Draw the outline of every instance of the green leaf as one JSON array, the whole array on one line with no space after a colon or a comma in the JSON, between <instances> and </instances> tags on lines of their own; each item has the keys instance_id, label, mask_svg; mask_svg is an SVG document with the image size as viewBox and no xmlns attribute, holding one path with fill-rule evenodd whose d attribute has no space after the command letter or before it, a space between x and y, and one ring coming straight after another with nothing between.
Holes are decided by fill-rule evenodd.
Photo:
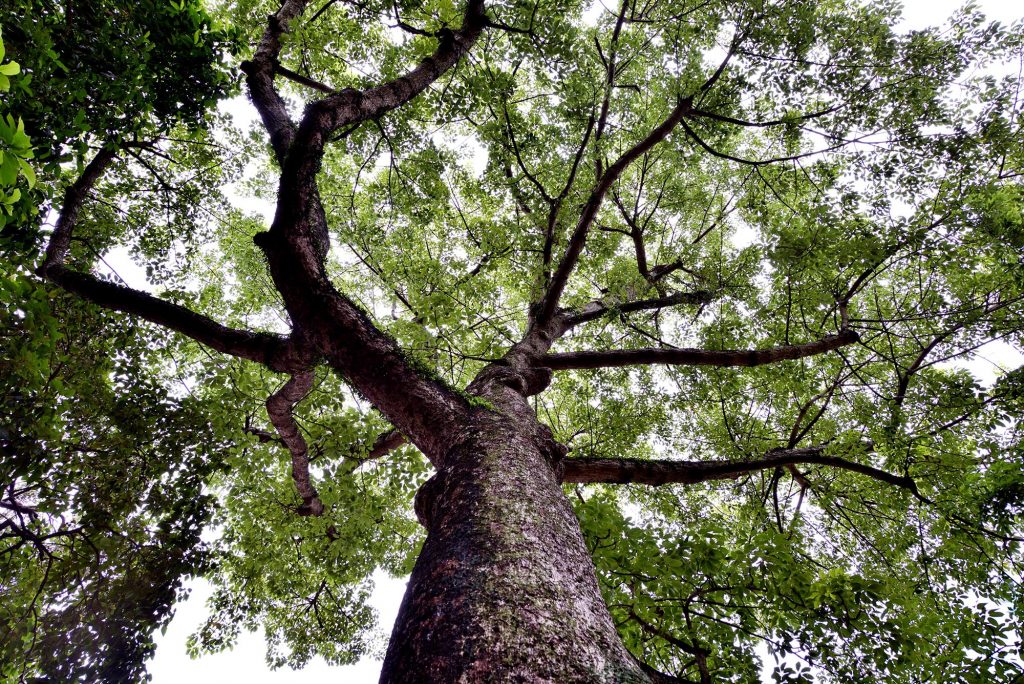
<instances>
[{"instance_id":1,"label":"green leaf","mask_svg":"<svg viewBox=\"0 0 1024 684\"><path fill-rule=\"evenodd\" d=\"M17 179L19 167L19 163L18 158L11 154L6 154L0 164L0 186L13 186Z\"/></svg>"},{"instance_id":2,"label":"green leaf","mask_svg":"<svg viewBox=\"0 0 1024 684\"><path fill-rule=\"evenodd\" d=\"M23 159L19 159L20 166L22 175L27 179L29 188L34 188L36 183L36 177L32 166Z\"/></svg>"}]
</instances>

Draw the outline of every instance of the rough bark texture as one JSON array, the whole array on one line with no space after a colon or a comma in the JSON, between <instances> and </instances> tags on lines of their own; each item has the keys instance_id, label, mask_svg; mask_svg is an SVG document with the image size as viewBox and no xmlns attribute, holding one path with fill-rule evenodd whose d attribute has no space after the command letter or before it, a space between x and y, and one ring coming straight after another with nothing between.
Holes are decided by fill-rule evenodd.
<instances>
[{"instance_id":1,"label":"rough bark texture","mask_svg":"<svg viewBox=\"0 0 1024 684\"><path fill-rule=\"evenodd\" d=\"M647 682L651 681L621 643L599 591L594 569L576 518L559 485L555 464L562 454L517 392L494 385L488 396L506 415L480 409L442 460L444 464L419 493L416 510L428 527L428 536L411 577L391 639L380 682Z\"/></svg>"}]
</instances>

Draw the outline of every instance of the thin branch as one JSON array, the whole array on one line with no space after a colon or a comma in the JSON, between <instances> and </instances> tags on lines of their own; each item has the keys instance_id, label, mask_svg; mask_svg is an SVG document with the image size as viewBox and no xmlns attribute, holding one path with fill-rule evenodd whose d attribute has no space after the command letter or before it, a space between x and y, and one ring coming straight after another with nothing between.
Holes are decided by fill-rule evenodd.
<instances>
[{"instance_id":1,"label":"thin branch","mask_svg":"<svg viewBox=\"0 0 1024 684\"><path fill-rule=\"evenodd\" d=\"M706 118L743 127L764 128L788 124L793 124L813 119L833 113L845 105L837 105L821 110L786 119L779 119L763 121L749 121L696 108L689 115L694 118Z\"/></svg>"},{"instance_id":2,"label":"thin branch","mask_svg":"<svg viewBox=\"0 0 1024 684\"><path fill-rule=\"evenodd\" d=\"M747 461L684 461L662 460L582 458L563 460L563 482L582 483L644 484L654 486L676 483L691 484L723 479L734 479L746 473L802 464L826 466L858 473L879 481L917 493L917 486L912 478L896 475L870 466L834 456L825 455L823 446L802 448L769 450L762 459Z\"/></svg>"},{"instance_id":3,"label":"thin branch","mask_svg":"<svg viewBox=\"0 0 1024 684\"><path fill-rule=\"evenodd\" d=\"M397 430L392 429L379 435L365 453L357 453L351 458L361 464L371 460L375 460L383 457L398 448L404 445L408 442L407 437Z\"/></svg>"},{"instance_id":4,"label":"thin branch","mask_svg":"<svg viewBox=\"0 0 1024 684\"><path fill-rule=\"evenodd\" d=\"M543 327L550 321L557 311L558 303L564 290L570 275L574 270L596 216L607 193L613 184L629 166L634 161L667 137L689 111L692 99L688 97L680 99L667 118L639 142L620 156L601 177L584 207L576 228L571 237L565 253L554 274L546 292L537 307L536 326Z\"/></svg>"},{"instance_id":5,"label":"thin branch","mask_svg":"<svg viewBox=\"0 0 1024 684\"><path fill-rule=\"evenodd\" d=\"M554 370L603 368L636 365L666 364L672 365L732 367L751 367L822 354L859 341L859 336L854 330L845 330L835 335L828 335L814 342L796 345L784 345L764 350L712 350L685 348L677 349L644 348L640 349L601 351L586 351L548 354L540 358L539 363Z\"/></svg>"},{"instance_id":6,"label":"thin branch","mask_svg":"<svg viewBox=\"0 0 1024 684\"><path fill-rule=\"evenodd\" d=\"M699 672L701 684L711 684L712 680L710 672L707 666L707 657L711 654L708 650L687 642L672 635L660 628L648 622L639 616L634 609L630 607L630 618L639 625L646 632L662 639L674 646L693 656Z\"/></svg>"},{"instance_id":7,"label":"thin branch","mask_svg":"<svg viewBox=\"0 0 1024 684\"><path fill-rule=\"evenodd\" d=\"M600 58L605 67L605 89L597 122L595 137L595 176L601 177L603 170L603 161L599 147L606 125L610 107L610 101L616 73L616 65L618 42L625 19L626 11L629 4L628 0L623 0L609 45L609 57L605 58L598 37L593 37Z\"/></svg>"},{"instance_id":8,"label":"thin branch","mask_svg":"<svg viewBox=\"0 0 1024 684\"><path fill-rule=\"evenodd\" d=\"M291 70L276 62L274 65L275 74L280 75L294 82L312 89L329 94L333 94L337 91L333 88L321 82Z\"/></svg>"},{"instance_id":9,"label":"thin branch","mask_svg":"<svg viewBox=\"0 0 1024 684\"><path fill-rule=\"evenodd\" d=\"M644 662L634 656L634 659L638 665L650 679L653 684L695 684L693 680L674 676L660 671Z\"/></svg>"},{"instance_id":10,"label":"thin branch","mask_svg":"<svg viewBox=\"0 0 1024 684\"><path fill-rule=\"evenodd\" d=\"M668 307L684 304L709 304L712 298L712 293L707 291L695 291L669 294L663 297L639 300L617 304L600 300L589 303L580 311L571 315L564 324L567 328L598 319L612 313L628 313L646 310L657 310Z\"/></svg>"},{"instance_id":11,"label":"thin branch","mask_svg":"<svg viewBox=\"0 0 1024 684\"><path fill-rule=\"evenodd\" d=\"M700 137L696 133L685 121L681 121L680 125L690 138L694 140L700 147L713 156L730 161L754 167L758 167L786 161L792 161L837 150L850 143L844 142L819 150L813 150L793 155L759 160L753 160L735 156L730 154L718 151L712 147Z\"/></svg>"}]
</instances>

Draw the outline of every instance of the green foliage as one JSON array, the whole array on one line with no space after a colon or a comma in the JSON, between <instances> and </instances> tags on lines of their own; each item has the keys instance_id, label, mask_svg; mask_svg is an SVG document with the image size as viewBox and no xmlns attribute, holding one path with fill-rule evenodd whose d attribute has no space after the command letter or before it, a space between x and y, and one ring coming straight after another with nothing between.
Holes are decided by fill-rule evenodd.
<instances>
[{"instance_id":1,"label":"green foliage","mask_svg":"<svg viewBox=\"0 0 1024 684\"><path fill-rule=\"evenodd\" d=\"M182 591L183 578L209 570L213 555L200 537L214 507L207 483L223 465L226 441L210 431L208 407L169 388L174 349L156 333L46 288L28 273L39 243L35 233L48 201L73 179L92 147L170 133L200 143L207 110L232 84L220 61L230 35L214 28L197 3L78 3L56 13L51 3L5 3L0 15L9 62L0 54L0 192L0 387L0 540L0 583L5 589L0 615L0 681L135 681L146 678L144 662L153 653L153 630L166 624ZM95 230L84 250L91 259L126 236L101 210L86 213ZM168 242L161 249L157 230L139 236L140 252L164 260L175 248ZM183 182L170 193L182 214L190 214L196 203ZM136 206L126 205L127 217L144 212L152 227L152 197L143 194ZM190 176L202 183L205 173L172 168L165 177ZM181 221L168 221L167 229L189 240ZM204 152L191 149L189 167L199 162ZM82 258L76 244L71 261Z\"/></svg>"},{"instance_id":2,"label":"green foliage","mask_svg":"<svg viewBox=\"0 0 1024 684\"><path fill-rule=\"evenodd\" d=\"M405 107L339 135L329 148L318 179L332 239L329 274L423 373L458 389L520 339L599 175L689 95L702 112L629 167L609 191L561 304L569 309L599 304L608 311L559 340L554 351L680 347L754 349L811 342L849 325L861 340L833 353L755 368L655 367L559 372L533 405L573 457L753 461L770 449L822 446L826 454L915 479L919 495L855 472L815 464L759 471L696 485L584 487L570 489L606 598L628 649L655 667L692 680L758 682L763 668L778 682L1005 682L1020 676L1022 532L1024 374L1008 368L981 380L965 364L1024 344L1024 154L1020 92L1021 27L991 24L969 5L942 27L901 34L896 3L596 3L509 0L487 4L492 26L458 67ZM342 664L380 649L368 597L374 570L407 574L422 540L411 502L429 467L411 447L361 463L387 421L332 373L318 373L314 392L296 408L326 515L300 518L287 450L275 440L263 404L283 379L59 295L29 275L38 257L40 217L101 145L119 147L121 156L85 207L67 262L77 270L97 269L111 252L133 259L159 294L233 326L281 333L289 321L252 236L266 229L276 178L261 131L240 132L211 105L233 91L232 62L256 43L277 1L242 0L206 10L192 0L59 4L22 0L0 9L9 60L0 62L0 215L10 259L0 271L0 481L12 483L0 504L27 508L11 548L0 548L0 679L140 679L154 629L167 623L184 578L201 574L215 586L209 617L190 643L195 654L229 648L243 629L264 628L270 666L301 666L317 655ZM282 66L337 89L366 87L400 75L437 45L429 34L461 22L458 2L334 2L283 38ZM705 297L658 311L627 311L629 302L691 291ZM291 103L311 99L309 88L278 78ZM736 36L738 46L713 86L702 90ZM637 234L646 251L647 274L637 258Z\"/></svg>"},{"instance_id":3,"label":"green foliage","mask_svg":"<svg viewBox=\"0 0 1024 684\"><path fill-rule=\"evenodd\" d=\"M0 656L11 681L134 681L145 675L141 665L152 652L152 630L166 623L181 590L181 578L210 568L210 555L200 536L214 504L204 484L222 464L225 445L209 428L207 408L192 399L168 396L162 371L168 351L158 349L153 331L138 331L121 317L108 315L20 278L3 278L0 350L0 471L3 475L4 544L0 571L5 597L0 613Z\"/></svg>"},{"instance_id":4,"label":"green foliage","mask_svg":"<svg viewBox=\"0 0 1024 684\"><path fill-rule=\"evenodd\" d=\"M35 214L37 210L19 186L19 177L25 181L21 185L27 190L32 190L36 183L35 171L29 162L34 156L34 150L25 129L23 120L7 113L6 117L0 115L0 232L9 223L22 222ZM4 60L5 50L3 40L0 38L0 93L6 93L11 89L12 78L19 87L28 79L22 78L14 78L22 72L18 62Z\"/></svg>"},{"instance_id":5,"label":"green foliage","mask_svg":"<svg viewBox=\"0 0 1024 684\"><path fill-rule=\"evenodd\" d=\"M98 144L116 148L124 143L152 141L181 130L207 127L213 105L234 90L235 83L223 60L235 49L236 32L217 26L197 0L128 2L117 0L60 6L38 0L20 0L3 4L0 16L7 52L19 60L0 68L21 70L2 75L0 109L0 144L8 162L0 165L0 174L4 179L19 168L27 181L18 192L24 201L16 212L5 202L0 213L6 213L5 225L0 225L0 250L10 258L23 258L38 249L39 207L59 197L64 186L75 178ZM34 168L27 164L26 134L35 141Z\"/></svg>"},{"instance_id":6,"label":"green foliage","mask_svg":"<svg viewBox=\"0 0 1024 684\"><path fill-rule=\"evenodd\" d=\"M90 133L110 145L167 131L177 123L199 124L212 106L232 88L232 78L222 62L225 51L234 48L233 32L216 26L199 2L158 0L73 4L59 9L35 0L6 3L0 17L9 51L17 55L27 78L12 91L11 107L20 112L32 134L47 143L40 155L49 165L71 158L81 162L87 152Z\"/></svg>"}]
</instances>

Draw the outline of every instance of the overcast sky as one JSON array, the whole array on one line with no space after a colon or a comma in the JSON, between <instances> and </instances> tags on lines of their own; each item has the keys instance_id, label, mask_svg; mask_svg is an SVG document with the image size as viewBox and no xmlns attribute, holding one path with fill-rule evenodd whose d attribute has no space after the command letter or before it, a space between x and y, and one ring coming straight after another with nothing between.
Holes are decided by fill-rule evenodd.
<instances>
[{"instance_id":1,"label":"overcast sky","mask_svg":"<svg viewBox=\"0 0 1024 684\"><path fill-rule=\"evenodd\" d=\"M157 654L148 667L155 684L222 684L226 682L245 682L249 684L306 684L317 681L339 681L348 684L375 684L378 680L381 662L368 658L355 665L344 667L328 667L319 659L300 671L285 669L270 672L265 665L265 648L262 635L255 633L244 634L233 650L192 660L184 653L187 636L197 629L206 616L205 602L210 594L210 586L201 580L188 583L192 590L190 598L178 607L176 615L164 635L157 635ZM964 3L952 0L910 0L905 3L905 19L903 28L912 29L939 23ZM374 576L377 587L370 602L380 613L380 622L388 632L395 618L405 585L404 580L397 580L378 573ZM1021 363L1021 357L1004 346L981 350L980 358L971 369L984 380L991 382L999 366L1013 368ZM1024 14L1024 7L1017 0L982 0L977 3L989 17L1009 22Z\"/></svg>"}]
</instances>

